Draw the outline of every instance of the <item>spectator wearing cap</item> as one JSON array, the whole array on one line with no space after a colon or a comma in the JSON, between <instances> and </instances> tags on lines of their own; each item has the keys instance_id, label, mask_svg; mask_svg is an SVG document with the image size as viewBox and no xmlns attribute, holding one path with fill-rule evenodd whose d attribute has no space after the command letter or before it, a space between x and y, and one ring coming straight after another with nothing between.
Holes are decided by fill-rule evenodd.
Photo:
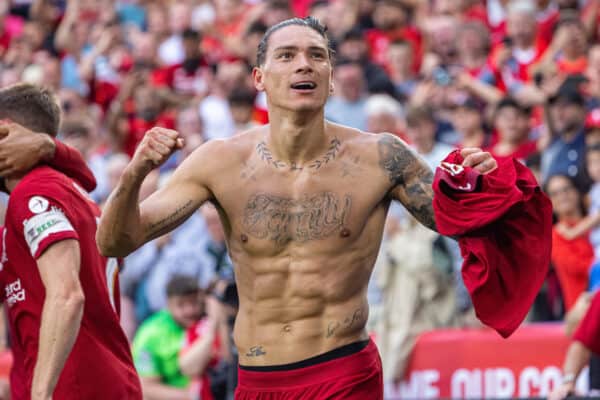
<instances>
[{"instance_id":1,"label":"spectator wearing cap","mask_svg":"<svg viewBox=\"0 0 600 400\"><path fill-rule=\"evenodd\" d=\"M328 100L325 106L325 115L327 119L336 122L342 122L351 127L362 130L366 130L367 122L365 107L367 97L363 66L359 62L343 59L339 59L334 70L334 93Z\"/></svg>"},{"instance_id":2,"label":"spectator wearing cap","mask_svg":"<svg viewBox=\"0 0 600 400\"><path fill-rule=\"evenodd\" d=\"M513 157L523 162L532 154L537 150L537 143L529 139L529 135L531 130L530 121L530 110L522 106L513 99L509 98L505 98L497 105L495 114L494 123L495 128L498 134L498 142L490 148L490 153L497 159L504 159Z\"/></svg>"},{"instance_id":3,"label":"spectator wearing cap","mask_svg":"<svg viewBox=\"0 0 600 400\"><path fill-rule=\"evenodd\" d=\"M541 167L542 178L544 182L550 175L561 174L581 179L585 145L584 123L586 114L583 97L575 87L563 84L556 95L550 99L550 117L552 124L548 126L551 136L551 143L543 152Z\"/></svg>"},{"instance_id":4,"label":"spectator wearing cap","mask_svg":"<svg viewBox=\"0 0 600 400\"><path fill-rule=\"evenodd\" d=\"M189 378L183 375L179 367L178 356L183 344L186 330L195 324L205 312L204 295L193 278L183 275L173 276L166 287L167 305L166 309L159 311L142 324L135 336L132 347L134 363L140 377L145 399L157 399L174 398L181 399L189 399Z\"/></svg>"},{"instance_id":5,"label":"spectator wearing cap","mask_svg":"<svg viewBox=\"0 0 600 400\"><path fill-rule=\"evenodd\" d=\"M466 98L465 100L457 104L455 110L451 115L452 119L452 124L454 128L454 132L444 132L440 138L441 141L457 147L470 147L487 148L490 144L490 140L491 136L486 132L483 116L480 105L472 98Z\"/></svg>"}]
</instances>

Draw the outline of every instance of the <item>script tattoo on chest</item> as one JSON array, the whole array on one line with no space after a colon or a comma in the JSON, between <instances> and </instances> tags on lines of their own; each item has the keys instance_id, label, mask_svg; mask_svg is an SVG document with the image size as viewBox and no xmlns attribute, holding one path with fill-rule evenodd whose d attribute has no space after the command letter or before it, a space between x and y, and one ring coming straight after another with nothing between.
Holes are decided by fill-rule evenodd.
<instances>
[{"instance_id":1,"label":"script tattoo on chest","mask_svg":"<svg viewBox=\"0 0 600 400\"><path fill-rule=\"evenodd\" d=\"M246 205L244 213L243 224L250 235L257 238L271 240L281 243L291 240L303 242L322 239L343 228L351 208L352 198L347 194L340 198L335 194L330 192L317 193L319 194L307 195L300 199L293 199L281 197L265 193L261 193L251 196Z\"/></svg>"},{"instance_id":2,"label":"script tattoo on chest","mask_svg":"<svg viewBox=\"0 0 600 400\"><path fill-rule=\"evenodd\" d=\"M291 170L302 170L303 167L293 163L289 165L282 161L275 159L272 154L267 145L263 140L257 144L256 149L261 159L277 169L289 168ZM335 159L339 151L342 142L337 138L333 138L330 142L328 149L324 155L308 164L308 168L317 170L331 161Z\"/></svg>"}]
</instances>

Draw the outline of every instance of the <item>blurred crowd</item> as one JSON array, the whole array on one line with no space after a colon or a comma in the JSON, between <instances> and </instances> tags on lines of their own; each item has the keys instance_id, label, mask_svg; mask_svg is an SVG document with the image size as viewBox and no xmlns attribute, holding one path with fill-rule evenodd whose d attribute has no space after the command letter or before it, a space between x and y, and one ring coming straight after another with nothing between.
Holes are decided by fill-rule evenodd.
<instances>
[{"instance_id":1,"label":"blurred crowd","mask_svg":"<svg viewBox=\"0 0 600 400\"><path fill-rule=\"evenodd\" d=\"M99 184L91 196L101 205L113 188L145 131L155 125L179 130L186 146L144 181L141 199L158 189L185 157L205 141L227 137L268 121L265 96L254 89L251 73L258 43L269 27L288 18L312 15L327 25L334 50L335 91L326 104L326 118L364 131L393 133L404 139L434 168L453 148L482 147L499 159L513 157L529 166L552 201L555 213L552 268L529 316L532 321L562 320L576 306L580 297L600 284L600 81L600 0L89 0L5 0L0 2L0 87L23 81L51 87L59 98L64 113L59 138L82 152ZM227 253L217 211L208 204L175 231L142 247L125 260L121 278L124 327L133 344L134 356L148 398L211 398L222 399L231 394L235 356L230 337L237 302L231 262ZM461 258L457 244L421 227L398 205L390 210L383 244L370 287L372 310L369 324L383 356L386 379L399 382L416 336L425 329L476 324L460 274Z\"/></svg>"}]
</instances>

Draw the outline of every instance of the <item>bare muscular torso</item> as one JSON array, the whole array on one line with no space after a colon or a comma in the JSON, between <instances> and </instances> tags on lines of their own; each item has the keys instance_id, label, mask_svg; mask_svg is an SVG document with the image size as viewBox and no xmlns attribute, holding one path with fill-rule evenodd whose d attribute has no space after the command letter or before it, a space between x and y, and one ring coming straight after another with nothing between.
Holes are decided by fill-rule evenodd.
<instances>
[{"instance_id":1,"label":"bare muscular torso","mask_svg":"<svg viewBox=\"0 0 600 400\"><path fill-rule=\"evenodd\" d=\"M394 181L392 168L400 167L393 151L394 144L386 151L383 136L369 134L327 123L326 135L329 146L320 157L302 168L287 165L275 159L265 142L268 127L258 129L227 140L221 147L220 159L224 160L217 180L210 182L210 190L221 215L232 260L234 264L240 301L239 313L235 325L234 336L242 365L273 365L289 363L305 359L349 343L368 338L365 327L368 316L367 285L378 251Z\"/></svg>"}]
</instances>

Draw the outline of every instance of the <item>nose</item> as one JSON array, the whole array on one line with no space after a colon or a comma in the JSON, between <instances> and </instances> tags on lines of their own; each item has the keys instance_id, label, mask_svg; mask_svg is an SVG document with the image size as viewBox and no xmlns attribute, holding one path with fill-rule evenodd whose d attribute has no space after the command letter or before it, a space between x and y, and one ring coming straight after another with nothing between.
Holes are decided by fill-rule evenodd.
<instances>
[{"instance_id":1,"label":"nose","mask_svg":"<svg viewBox=\"0 0 600 400\"><path fill-rule=\"evenodd\" d=\"M300 52L297 57L297 61L296 72L299 73L304 73L310 72L314 71L309 58L305 53L301 52Z\"/></svg>"}]
</instances>

